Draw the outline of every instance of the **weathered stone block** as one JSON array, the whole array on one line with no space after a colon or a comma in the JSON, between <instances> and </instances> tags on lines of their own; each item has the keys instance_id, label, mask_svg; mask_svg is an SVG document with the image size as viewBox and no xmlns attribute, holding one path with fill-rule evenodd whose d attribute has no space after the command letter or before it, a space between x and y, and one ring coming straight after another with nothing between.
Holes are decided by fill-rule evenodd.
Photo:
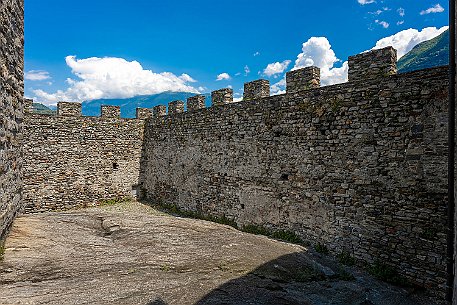
<instances>
[{"instance_id":1,"label":"weathered stone block","mask_svg":"<svg viewBox=\"0 0 457 305\"><path fill-rule=\"evenodd\" d=\"M177 101L173 101L168 104L168 114L171 115L177 114L179 113L183 113L184 111L184 102L179 100Z\"/></svg>"},{"instance_id":2,"label":"weathered stone block","mask_svg":"<svg viewBox=\"0 0 457 305\"><path fill-rule=\"evenodd\" d=\"M101 117L106 118L120 118L120 108L119 106L115 106L103 105L101 107Z\"/></svg>"},{"instance_id":3,"label":"weathered stone block","mask_svg":"<svg viewBox=\"0 0 457 305\"><path fill-rule=\"evenodd\" d=\"M362 81L370 79L375 79L397 74L397 51L391 47L385 47L387 48L373 50L368 52L349 57L348 63L349 67L348 75L349 81Z\"/></svg>"},{"instance_id":4,"label":"weathered stone block","mask_svg":"<svg viewBox=\"0 0 457 305\"><path fill-rule=\"evenodd\" d=\"M233 89L229 88L223 88L225 89L221 89L214 91L211 93L212 103L213 106L219 106L231 103L233 102Z\"/></svg>"},{"instance_id":5,"label":"weathered stone block","mask_svg":"<svg viewBox=\"0 0 457 305\"><path fill-rule=\"evenodd\" d=\"M158 105L154 107L153 108L153 116L157 118L158 117L165 116L167 115L167 111L166 106L162 105Z\"/></svg>"},{"instance_id":6,"label":"weathered stone block","mask_svg":"<svg viewBox=\"0 0 457 305\"><path fill-rule=\"evenodd\" d=\"M74 116L76 117L81 116L82 107L81 103L63 102L59 102L57 106L57 115L60 116Z\"/></svg>"},{"instance_id":7,"label":"weathered stone block","mask_svg":"<svg viewBox=\"0 0 457 305\"><path fill-rule=\"evenodd\" d=\"M152 112L151 109L147 108L136 108L136 118L139 119L147 119L151 117L152 116Z\"/></svg>"},{"instance_id":8,"label":"weathered stone block","mask_svg":"<svg viewBox=\"0 0 457 305\"><path fill-rule=\"evenodd\" d=\"M287 90L286 88L287 93L293 93L301 91L320 87L320 69L317 67L307 67L300 69L288 72L287 71L286 78L286 84Z\"/></svg>"},{"instance_id":9,"label":"weathered stone block","mask_svg":"<svg viewBox=\"0 0 457 305\"><path fill-rule=\"evenodd\" d=\"M187 111L189 111L189 112L205 108L205 101L206 99L204 95L195 95L197 96L189 97L187 100Z\"/></svg>"},{"instance_id":10,"label":"weathered stone block","mask_svg":"<svg viewBox=\"0 0 457 305\"><path fill-rule=\"evenodd\" d=\"M269 97L270 95L270 83L268 80L260 79L261 80L256 80L251 82L245 83L244 86L243 100L248 100L260 98Z\"/></svg>"}]
</instances>

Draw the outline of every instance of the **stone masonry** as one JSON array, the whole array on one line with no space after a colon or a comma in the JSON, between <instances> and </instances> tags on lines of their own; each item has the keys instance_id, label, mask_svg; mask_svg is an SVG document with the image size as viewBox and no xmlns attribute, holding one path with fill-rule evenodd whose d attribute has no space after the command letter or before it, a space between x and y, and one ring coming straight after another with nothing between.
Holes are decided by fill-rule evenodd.
<instances>
[{"instance_id":1,"label":"stone masonry","mask_svg":"<svg viewBox=\"0 0 457 305\"><path fill-rule=\"evenodd\" d=\"M22 206L21 195L22 184L21 177L22 164L23 160L22 153L22 126L24 106L23 101L23 85L24 15L24 5L23 0L2 0L0 3L0 240L3 239L15 216Z\"/></svg>"},{"instance_id":2,"label":"stone masonry","mask_svg":"<svg viewBox=\"0 0 457 305\"><path fill-rule=\"evenodd\" d=\"M119 114L119 107L107 106L101 106L102 117L81 117L81 103L58 103L58 116L43 115L28 113L26 117L24 131L25 140L24 183L24 189L23 193L26 212L39 212L53 210L62 210L70 208L92 205L104 199L136 196L138 191L139 166L143 139L143 132L144 118L148 118L148 110L142 109L137 109L138 119L120 119Z\"/></svg>"},{"instance_id":3,"label":"stone masonry","mask_svg":"<svg viewBox=\"0 0 457 305\"><path fill-rule=\"evenodd\" d=\"M349 69L352 81L342 84L310 89L304 83L318 84L316 68L294 71L286 94L203 109L198 112L188 112L158 117L147 122L140 182L147 198L155 202L178 205L182 209L231 218L240 225L257 224L276 230L291 230L313 245L324 244L335 254L346 251L362 262L372 263L378 261L392 266L408 279L442 294L445 288L446 268L447 138L448 68L443 67L395 75L395 50L388 48L351 57ZM296 75L306 76L305 80L296 79Z\"/></svg>"},{"instance_id":4,"label":"stone masonry","mask_svg":"<svg viewBox=\"0 0 457 305\"><path fill-rule=\"evenodd\" d=\"M204 98L197 97L189 98L186 112L182 101L170 102L168 116L164 105L154 107L152 118L149 110L137 110L138 119L119 119L118 109L106 108L101 118L81 116L78 104L59 103L59 116L27 114L25 124L25 151L24 196L28 213L89 205L104 199L143 194L146 199L209 215L229 217L241 225L256 224L275 230L287 230L295 232L311 245L324 244L335 254L347 251L360 262L372 263L380 261L393 267L412 282L428 288L442 297L446 275L447 139L448 68L443 67L396 75L395 50L388 48L351 57L349 61L350 82L320 88L320 72L315 66L287 73L287 94L266 97L266 83L261 81L248 84L244 102L233 103L233 90L221 89L212 93L213 107L204 108Z\"/></svg>"}]
</instances>

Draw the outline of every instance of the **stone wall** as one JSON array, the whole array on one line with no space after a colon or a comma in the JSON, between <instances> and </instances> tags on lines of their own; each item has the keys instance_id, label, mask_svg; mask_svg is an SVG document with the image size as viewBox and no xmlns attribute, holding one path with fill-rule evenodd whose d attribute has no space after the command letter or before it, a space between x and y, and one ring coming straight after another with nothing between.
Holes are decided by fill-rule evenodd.
<instances>
[{"instance_id":1,"label":"stone wall","mask_svg":"<svg viewBox=\"0 0 457 305\"><path fill-rule=\"evenodd\" d=\"M0 3L0 240L4 237L15 216L22 206L21 195L22 181L21 183L22 155L21 147L22 143L23 99L23 63L24 29L23 25L24 19L24 7L23 0L2 0Z\"/></svg>"},{"instance_id":2,"label":"stone wall","mask_svg":"<svg viewBox=\"0 0 457 305\"><path fill-rule=\"evenodd\" d=\"M137 191L140 159L143 140L143 133L144 119L151 115L148 109L137 109L137 116L141 119L120 119L119 114L119 107L102 106L102 117L81 117L81 105L77 103L58 103L58 116L53 116L27 113L25 117L24 132L25 141L24 150L25 155L24 166L24 192L25 212L39 212L51 210L59 210L95 204L104 199L135 196Z\"/></svg>"},{"instance_id":3,"label":"stone wall","mask_svg":"<svg viewBox=\"0 0 457 305\"><path fill-rule=\"evenodd\" d=\"M345 250L362 262L372 263L378 260L395 268L411 281L441 293L445 291L446 269L447 147L448 69L444 67L396 75L394 50L390 48L350 58L350 73L354 82L299 91L319 82L319 73L312 67L300 72L294 71L289 83L288 94L233 103L227 98L220 102L220 93L212 94L216 101L211 108L163 116L164 106L155 118L147 122L140 182L148 199L160 203L175 204L184 209L231 218L241 225L256 224L275 229L294 231L309 243L326 245L335 255ZM297 80L297 75L304 75L305 81ZM370 76L360 79L358 73ZM367 64L374 57L376 62Z\"/></svg>"}]
</instances>

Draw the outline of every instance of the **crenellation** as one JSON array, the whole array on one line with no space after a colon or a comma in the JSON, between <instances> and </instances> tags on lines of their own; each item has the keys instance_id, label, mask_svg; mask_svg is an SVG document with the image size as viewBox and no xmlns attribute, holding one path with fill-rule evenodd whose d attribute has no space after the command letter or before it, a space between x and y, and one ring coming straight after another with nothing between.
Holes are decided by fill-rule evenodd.
<instances>
[{"instance_id":1,"label":"crenellation","mask_svg":"<svg viewBox=\"0 0 457 305\"><path fill-rule=\"evenodd\" d=\"M233 89L229 88L223 88L225 89L220 89L212 92L211 95L212 102L212 106L220 106L234 102L233 101Z\"/></svg>"},{"instance_id":2,"label":"crenellation","mask_svg":"<svg viewBox=\"0 0 457 305\"><path fill-rule=\"evenodd\" d=\"M287 93L293 93L305 90L307 90L321 87L320 86L320 68L312 66L313 67L307 67L291 71L286 73L286 89Z\"/></svg>"},{"instance_id":3,"label":"crenellation","mask_svg":"<svg viewBox=\"0 0 457 305\"><path fill-rule=\"evenodd\" d=\"M82 107L81 103L69 102L59 102L57 105L57 115L60 116L71 116L78 117L82 115Z\"/></svg>"},{"instance_id":4,"label":"crenellation","mask_svg":"<svg viewBox=\"0 0 457 305\"><path fill-rule=\"evenodd\" d=\"M179 100L175 101L173 101L168 104L168 114L171 115L177 114L179 113L183 113L184 111L184 102Z\"/></svg>"},{"instance_id":5,"label":"crenellation","mask_svg":"<svg viewBox=\"0 0 457 305\"><path fill-rule=\"evenodd\" d=\"M370 79L382 78L388 76L397 74L397 51L391 47L385 47L387 48L373 50L368 52L349 57L348 62L349 69L348 72L348 77L350 82L357 81L364 81Z\"/></svg>"},{"instance_id":6,"label":"crenellation","mask_svg":"<svg viewBox=\"0 0 457 305\"><path fill-rule=\"evenodd\" d=\"M151 117L152 116L152 112L151 109L147 108L136 108L136 118L139 119L147 119Z\"/></svg>"},{"instance_id":7,"label":"crenellation","mask_svg":"<svg viewBox=\"0 0 457 305\"><path fill-rule=\"evenodd\" d=\"M244 84L244 88L243 99L244 101L261 98L268 97L270 96L270 83L269 81L264 79L259 79L261 80L257 80L250 82Z\"/></svg>"},{"instance_id":8,"label":"crenellation","mask_svg":"<svg viewBox=\"0 0 457 305\"><path fill-rule=\"evenodd\" d=\"M167 109L165 105L158 105L154 107L153 108L153 117L156 118L160 117L168 115L167 114Z\"/></svg>"},{"instance_id":9,"label":"crenellation","mask_svg":"<svg viewBox=\"0 0 457 305\"><path fill-rule=\"evenodd\" d=\"M104 118L120 118L120 107L118 106L102 105L101 108L101 117Z\"/></svg>"},{"instance_id":10,"label":"crenellation","mask_svg":"<svg viewBox=\"0 0 457 305\"><path fill-rule=\"evenodd\" d=\"M194 111L205 108L205 101L206 99L204 95L198 95L190 97L187 100L187 111L191 112Z\"/></svg>"}]
</instances>

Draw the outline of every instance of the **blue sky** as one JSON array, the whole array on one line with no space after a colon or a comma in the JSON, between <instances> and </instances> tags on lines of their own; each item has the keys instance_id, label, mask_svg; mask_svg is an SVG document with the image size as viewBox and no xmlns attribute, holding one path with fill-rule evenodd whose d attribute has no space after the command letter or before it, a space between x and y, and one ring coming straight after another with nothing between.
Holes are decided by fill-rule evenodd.
<instances>
[{"instance_id":1,"label":"blue sky","mask_svg":"<svg viewBox=\"0 0 457 305\"><path fill-rule=\"evenodd\" d=\"M122 98L171 90L178 91L207 92L229 86L233 87L236 98L241 95L244 82L265 78L271 81L273 95L284 91L284 74L292 69L312 65L322 67L324 85L343 82L347 74L346 57L377 47L393 44L402 55L417 43L431 38L442 32L448 24L448 3L442 0L330 0L326 1L270 0L178 0L121 0L25 0L25 95L47 104L55 104L58 100L77 101L99 98Z\"/></svg>"}]
</instances>

